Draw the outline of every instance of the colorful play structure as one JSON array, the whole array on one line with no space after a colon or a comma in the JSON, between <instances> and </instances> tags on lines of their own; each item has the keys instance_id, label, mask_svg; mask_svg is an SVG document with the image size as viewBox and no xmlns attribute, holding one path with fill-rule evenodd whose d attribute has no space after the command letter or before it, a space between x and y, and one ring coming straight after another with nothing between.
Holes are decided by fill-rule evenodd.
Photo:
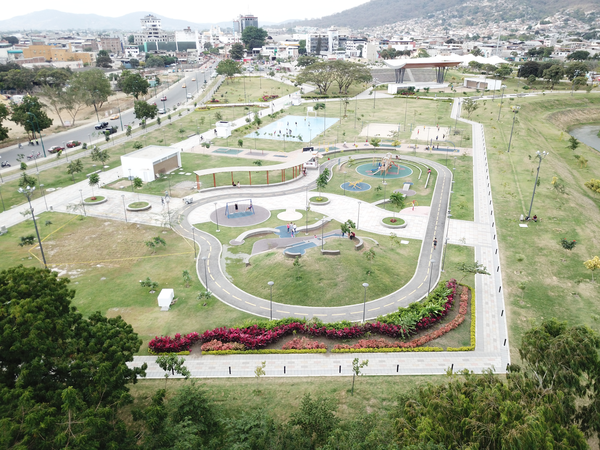
<instances>
[{"instance_id":1,"label":"colorful play structure","mask_svg":"<svg viewBox=\"0 0 600 450\"><path fill-rule=\"evenodd\" d=\"M392 167L397 167L395 174L399 173L400 167L393 161L391 153L386 153L378 164L377 170L372 172L372 175L382 174L387 175L389 171ZM373 165L375 165L375 158L373 158Z\"/></svg>"},{"instance_id":2,"label":"colorful play structure","mask_svg":"<svg viewBox=\"0 0 600 450\"><path fill-rule=\"evenodd\" d=\"M245 199L232 202L226 202L225 215L229 218L237 218L255 214L253 204L251 199Z\"/></svg>"}]
</instances>

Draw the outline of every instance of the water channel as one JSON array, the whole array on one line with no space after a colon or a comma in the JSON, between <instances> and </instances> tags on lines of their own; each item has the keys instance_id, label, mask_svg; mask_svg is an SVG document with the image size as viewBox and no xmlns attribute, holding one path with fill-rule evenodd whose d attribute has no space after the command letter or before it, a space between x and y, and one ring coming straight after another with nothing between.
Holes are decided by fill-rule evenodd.
<instances>
[{"instance_id":1,"label":"water channel","mask_svg":"<svg viewBox=\"0 0 600 450\"><path fill-rule=\"evenodd\" d=\"M577 139L590 147L594 148L595 150L600 151L600 137L598 137L598 133L600 130L600 125L585 125L574 128L569 131L569 134L573 136Z\"/></svg>"}]
</instances>

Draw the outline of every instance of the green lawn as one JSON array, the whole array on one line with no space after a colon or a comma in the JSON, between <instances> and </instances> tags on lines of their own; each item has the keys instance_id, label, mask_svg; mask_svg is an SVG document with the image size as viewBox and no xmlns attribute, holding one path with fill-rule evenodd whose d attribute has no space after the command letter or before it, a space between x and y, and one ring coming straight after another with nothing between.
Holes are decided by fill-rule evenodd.
<instances>
[{"instance_id":1,"label":"green lawn","mask_svg":"<svg viewBox=\"0 0 600 450\"><path fill-rule=\"evenodd\" d=\"M599 118L600 99L593 97L549 96L512 100L508 103L521 106L515 125L510 153L506 152L511 130L513 115L509 108L503 108L501 121L497 122L497 111L489 101L472 114L472 119L484 123L499 240L503 265L504 289L508 310L509 330L513 343L518 343L523 332L530 327L529 320L553 317L568 321L572 324L585 324L597 330L600 313L598 283L591 283L591 274L582 263L599 254L600 218L600 196L585 187L584 183L592 178L597 178L600 171L600 156L598 152L582 144L575 152L567 148L568 136L565 131L579 117ZM539 186L536 191L532 212L542 219L539 223L528 223L528 228L519 228L518 221L520 214L528 214L538 163L535 157L537 150L550 152L541 165ZM563 249L560 243L561 238L578 241L573 251ZM575 153L588 160L587 167L574 157ZM513 357L519 358L514 350Z\"/></svg>"},{"instance_id":2,"label":"green lawn","mask_svg":"<svg viewBox=\"0 0 600 450\"><path fill-rule=\"evenodd\" d=\"M275 95L282 97L292 93L298 91L297 87L269 79L256 76L244 76L226 79L214 96L214 98L220 102L216 104L259 102L264 95ZM224 119L229 120L226 115Z\"/></svg>"}]
</instances>

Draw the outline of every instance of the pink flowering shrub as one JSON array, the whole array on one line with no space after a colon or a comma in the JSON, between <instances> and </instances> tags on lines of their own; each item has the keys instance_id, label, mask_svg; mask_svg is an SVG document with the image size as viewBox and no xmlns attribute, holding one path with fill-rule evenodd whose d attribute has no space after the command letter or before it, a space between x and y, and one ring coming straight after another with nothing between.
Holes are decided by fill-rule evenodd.
<instances>
[{"instance_id":1,"label":"pink flowering shrub","mask_svg":"<svg viewBox=\"0 0 600 450\"><path fill-rule=\"evenodd\" d=\"M150 341L149 348L155 353L175 353L183 351L189 351L192 345L200 340L200 335L196 332L192 332L185 336L181 336L178 332L174 338L167 336L156 337Z\"/></svg>"},{"instance_id":2,"label":"pink flowering shrub","mask_svg":"<svg viewBox=\"0 0 600 450\"><path fill-rule=\"evenodd\" d=\"M325 349L328 347L324 343L320 343L317 341L312 341L305 337L295 338L283 345L282 350L289 350L296 349L294 350L311 349Z\"/></svg>"},{"instance_id":3,"label":"pink flowering shrub","mask_svg":"<svg viewBox=\"0 0 600 450\"><path fill-rule=\"evenodd\" d=\"M211 351L232 350L241 351L245 350L244 345L239 343L227 343L223 344L223 343L217 340L212 340L212 341L205 343L201 347L201 351Z\"/></svg>"}]
</instances>

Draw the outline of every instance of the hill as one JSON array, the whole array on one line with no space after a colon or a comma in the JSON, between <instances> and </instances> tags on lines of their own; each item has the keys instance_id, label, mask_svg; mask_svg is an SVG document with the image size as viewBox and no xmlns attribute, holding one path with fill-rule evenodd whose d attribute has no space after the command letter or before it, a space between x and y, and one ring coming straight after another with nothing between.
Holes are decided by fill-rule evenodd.
<instances>
[{"instance_id":1,"label":"hill","mask_svg":"<svg viewBox=\"0 0 600 450\"><path fill-rule=\"evenodd\" d=\"M24 30L55 30L59 31L74 30L123 30L132 31L141 29L140 19L150 12L140 12L130 13L116 18L103 16L95 14L77 14L48 9L48 10L38 11L0 21L0 31L4 32ZM201 23L164 17L157 14L150 13L162 19L162 28L168 30L182 29L189 26L193 29L206 29L213 25L228 27L233 26L230 22L215 24Z\"/></svg>"},{"instance_id":2,"label":"hill","mask_svg":"<svg viewBox=\"0 0 600 450\"><path fill-rule=\"evenodd\" d=\"M484 22L503 21L511 21L517 19L540 19L565 9L600 10L600 0L525 0L521 1L509 0L491 1L451 0L372 0L367 3L332 15L293 23L293 25L322 27L328 27L333 25L350 27L354 29L368 28L420 18L461 18L466 21L475 20Z\"/></svg>"}]
</instances>

